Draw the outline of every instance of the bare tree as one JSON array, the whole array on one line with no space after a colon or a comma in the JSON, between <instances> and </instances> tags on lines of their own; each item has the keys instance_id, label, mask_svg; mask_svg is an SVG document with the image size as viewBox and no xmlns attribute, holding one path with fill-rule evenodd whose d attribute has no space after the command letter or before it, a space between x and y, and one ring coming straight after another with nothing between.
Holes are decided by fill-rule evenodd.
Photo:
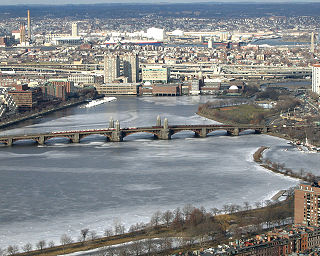
<instances>
[{"instance_id":1,"label":"bare tree","mask_svg":"<svg viewBox=\"0 0 320 256\"><path fill-rule=\"evenodd\" d=\"M130 254L131 255L139 256L140 255L143 253L144 246L143 242L138 240L139 241L132 241L132 242L128 247Z\"/></svg>"},{"instance_id":2,"label":"bare tree","mask_svg":"<svg viewBox=\"0 0 320 256\"><path fill-rule=\"evenodd\" d=\"M212 208L211 211L214 216L215 216L220 213L220 210L217 208Z\"/></svg>"},{"instance_id":3,"label":"bare tree","mask_svg":"<svg viewBox=\"0 0 320 256\"><path fill-rule=\"evenodd\" d=\"M157 211L152 215L151 220L150 222L153 227L157 228L159 226L161 219L161 212L159 211Z\"/></svg>"},{"instance_id":4,"label":"bare tree","mask_svg":"<svg viewBox=\"0 0 320 256\"><path fill-rule=\"evenodd\" d=\"M110 228L106 229L105 228L104 235L104 236L108 237L113 236L113 232L112 229L108 229Z\"/></svg>"},{"instance_id":5,"label":"bare tree","mask_svg":"<svg viewBox=\"0 0 320 256\"><path fill-rule=\"evenodd\" d=\"M71 244L73 241L71 237L66 234L63 234L60 239L61 245L64 245L62 246L66 245Z\"/></svg>"},{"instance_id":6,"label":"bare tree","mask_svg":"<svg viewBox=\"0 0 320 256\"><path fill-rule=\"evenodd\" d=\"M96 231L90 231L89 234L90 238L92 241L98 238L100 236L98 236Z\"/></svg>"},{"instance_id":7,"label":"bare tree","mask_svg":"<svg viewBox=\"0 0 320 256\"><path fill-rule=\"evenodd\" d=\"M30 252L32 249L32 244L30 243L28 243L26 244L22 247L22 250L25 252Z\"/></svg>"},{"instance_id":8,"label":"bare tree","mask_svg":"<svg viewBox=\"0 0 320 256\"><path fill-rule=\"evenodd\" d=\"M166 224L167 228L171 222L173 218L173 213L169 210L168 210L164 212L162 216L162 221Z\"/></svg>"},{"instance_id":9,"label":"bare tree","mask_svg":"<svg viewBox=\"0 0 320 256\"><path fill-rule=\"evenodd\" d=\"M147 254L148 255L153 255L154 250L155 252L156 246L155 240L150 237L148 237L144 242L144 247Z\"/></svg>"},{"instance_id":10,"label":"bare tree","mask_svg":"<svg viewBox=\"0 0 320 256\"><path fill-rule=\"evenodd\" d=\"M86 229L82 229L80 232L81 236L81 241L84 242L86 241L87 236L89 232L89 229L88 228L84 228Z\"/></svg>"},{"instance_id":11,"label":"bare tree","mask_svg":"<svg viewBox=\"0 0 320 256\"><path fill-rule=\"evenodd\" d=\"M182 210L183 214L185 220L189 218L190 214L191 214L195 207L190 204L188 204L184 206Z\"/></svg>"},{"instance_id":12,"label":"bare tree","mask_svg":"<svg viewBox=\"0 0 320 256\"><path fill-rule=\"evenodd\" d=\"M243 210L246 211L250 210L251 208L250 204L248 203L250 202L244 202L244 205Z\"/></svg>"},{"instance_id":13,"label":"bare tree","mask_svg":"<svg viewBox=\"0 0 320 256\"><path fill-rule=\"evenodd\" d=\"M257 208L261 208L262 207L262 203L260 202L255 202L256 209Z\"/></svg>"},{"instance_id":14,"label":"bare tree","mask_svg":"<svg viewBox=\"0 0 320 256\"><path fill-rule=\"evenodd\" d=\"M46 244L45 240L43 240L39 241L36 245L37 249L42 251L45 247L46 245Z\"/></svg>"},{"instance_id":15,"label":"bare tree","mask_svg":"<svg viewBox=\"0 0 320 256\"><path fill-rule=\"evenodd\" d=\"M117 249L114 247L109 247L111 246L103 248L100 250L100 254L103 256L116 256L117 254Z\"/></svg>"},{"instance_id":16,"label":"bare tree","mask_svg":"<svg viewBox=\"0 0 320 256\"><path fill-rule=\"evenodd\" d=\"M56 244L52 241L51 240L48 244L49 249L50 248L53 248L55 245Z\"/></svg>"},{"instance_id":17,"label":"bare tree","mask_svg":"<svg viewBox=\"0 0 320 256\"><path fill-rule=\"evenodd\" d=\"M224 206L223 204L222 211L226 214L229 212L230 208L230 206L226 204Z\"/></svg>"},{"instance_id":18,"label":"bare tree","mask_svg":"<svg viewBox=\"0 0 320 256\"><path fill-rule=\"evenodd\" d=\"M19 251L19 249L17 245L12 245L11 247L11 245L7 247L7 251L8 255L14 255L18 253Z\"/></svg>"},{"instance_id":19,"label":"bare tree","mask_svg":"<svg viewBox=\"0 0 320 256\"><path fill-rule=\"evenodd\" d=\"M114 223L114 234L116 235L120 235L124 234L125 230L125 226L118 220L117 219Z\"/></svg>"}]
</instances>

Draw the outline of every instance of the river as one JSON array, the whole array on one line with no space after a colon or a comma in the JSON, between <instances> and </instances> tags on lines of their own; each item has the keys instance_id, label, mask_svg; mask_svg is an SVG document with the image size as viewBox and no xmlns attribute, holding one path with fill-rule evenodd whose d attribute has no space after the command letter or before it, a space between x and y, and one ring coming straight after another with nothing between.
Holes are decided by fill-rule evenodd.
<instances>
[{"instance_id":1,"label":"river","mask_svg":"<svg viewBox=\"0 0 320 256\"><path fill-rule=\"evenodd\" d=\"M104 138L98 136L88 137L79 144L70 144L64 139L52 139L45 147L22 142L12 147L0 147L0 249L14 244L20 246L30 242L34 244L42 239L59 244L61 234L70 234L76 241L82 228L88 228L96 231L99 235L103 234L104 229L112 227L114 222L121 221L128 227L137 222L148 222L153 212L160 210L174 209L190 203L196 206L203 206L208 209L230 203L242 204L247 201L253 204L270 198L279 190L288 188L299 184L297 180L272 173L256 164L251 155L262 145L271 147L266 153L269 158L287 163L295 168L311 169L315 171L320 159L318 154L305 154L288 145L285 140L265 135L246 134L238 137L225 136L225 131L218 131L205 138L194 138L191 132L179 133L173 136L171 141L154 140L152 135L143 133L129 136L121 143L105 142ZM216 123L196 115L198 104L215 99L210 96L196 96L194 97L119 97L117 101L107 103L91 108L73 107L69 109L21 124L20 126L3 132L9 134L100 128L106 127L110 118L119 119L122 127L146 126L155 124L157 115L168 118L170 124Z\"/></svg>"}]
</instances>

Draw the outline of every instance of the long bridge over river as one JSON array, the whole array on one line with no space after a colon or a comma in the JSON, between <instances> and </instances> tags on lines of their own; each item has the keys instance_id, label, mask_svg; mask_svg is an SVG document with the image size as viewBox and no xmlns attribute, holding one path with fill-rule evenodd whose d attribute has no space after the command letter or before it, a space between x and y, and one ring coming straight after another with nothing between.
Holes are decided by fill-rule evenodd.
<instances>
[{"instance_id":1,"label":"long bridge over river","mask_svg":"<svg viewBox=\"0 0 320 256\"><path fill-rule=\"evenodd\" d=\"M81 130L63 131L33 134L12 135L2 136L0 138L0 143L4 144L11 147L15 142L29 140L37 142L40 145L44 145L49 140L53 138L63 137L67 138L74 143L79 143L84 138L91 135L101 135L105 136L107 141L116 142L121 142L127 135L138 133L148 133L153 134L156 139L170 140L172 135L184 131L190 131L194 132L195 136L204 138L211 132L219 130L226 130L227 135L238 136L241 131L248 130L254 130L257 134L270 132L272 128L267 126L243 125L212 125L208 124L190 125L175 125L169 126L167 118L165 118L162 126L160 117L158 117L156 125L148 127L138 127L120 128L120 122L111 120L109 122L109 128L101 129Z\"/></svg>"}]
</instances>

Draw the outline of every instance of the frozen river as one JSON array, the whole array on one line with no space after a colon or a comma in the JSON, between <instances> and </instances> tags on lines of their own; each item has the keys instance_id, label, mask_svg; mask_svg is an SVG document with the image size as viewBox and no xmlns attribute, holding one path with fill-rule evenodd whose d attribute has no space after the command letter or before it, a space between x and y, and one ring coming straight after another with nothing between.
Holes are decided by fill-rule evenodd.
<instances>
[{"instance_id":1,"label":"frozen river","mask_svg":"<svg viewBox=\"0 0 320 256\"><path fill-rule=\"evenodd\" d=\"M204 139L194 138L192 133L187 132L174 135L171 141L154 140L150 134L139 134L127 136L124 143L106 143L102 137L87 138L79 144L69 144L59 139L44 146L25 144L17 145L11 148L4 147L0 148L0 249L15 244L21 246L29 242L34 244L42 239L59 243L61 235L66 233L77 239L82 228L88 228L102 234L105 229L113 226L114 221L121 221L127 226L141 221L148 222L151 215L157 210L173 209L190 203L199 206L204 206L208 209L230 203L243 204L246 200L252 203L269 199L279 190L295 186L299 181L269 172L253 162L252 155L261 145L272 147L266 153L269 158L280 160L296 167L315 170L315 163L320 160L319 154L305 154L297 151L284 140L264 135L245 135L237 137L220 136L225 132L217 132ZM199 102L205 102L211 97L143 98L124 98L88 109L76 107L39 119L27 123L23 126L3 132L7 134L97 128L106 127L111 116L115 119L119 119L122 127L154 125L158 114L169 119L169 124L181 124L214 123L195 114ZM309 162L303 162L307 155Z\"/></svg>"}]
</instances>

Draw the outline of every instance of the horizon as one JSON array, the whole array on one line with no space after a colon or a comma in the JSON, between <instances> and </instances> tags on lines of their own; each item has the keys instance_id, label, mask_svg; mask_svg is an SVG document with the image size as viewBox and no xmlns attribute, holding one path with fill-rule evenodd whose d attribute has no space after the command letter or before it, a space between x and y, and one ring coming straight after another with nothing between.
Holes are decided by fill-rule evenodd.
<instances>
[{"instance_id":1,"label":"horizon","mask_svg":"<svg viewBox=\"0 0 320 256\"><path fill-rule=\"evenodd\" d=\"M66 5L90 5L113 4L139 4L154 5L177 4L295 4L316 3L320 3L320 0L283 0L285 1L273 0L266 1L264 0L242 0L238 1L234 0L216 0L218 1L206 0L197 1L195 0L168 0L164 1L150 0L149 1L145 0L126 0L121 2L114 0L97 0L93 2L88 0L58 0L53 3L49 0L38 1L40 0L30 1L26 2L25 0L21 0L11 1L0 0L0 6L16 6L23 5L27 6L36 5L40 6L47 5L53 6Z\"/></svg>"}]
</instances>

